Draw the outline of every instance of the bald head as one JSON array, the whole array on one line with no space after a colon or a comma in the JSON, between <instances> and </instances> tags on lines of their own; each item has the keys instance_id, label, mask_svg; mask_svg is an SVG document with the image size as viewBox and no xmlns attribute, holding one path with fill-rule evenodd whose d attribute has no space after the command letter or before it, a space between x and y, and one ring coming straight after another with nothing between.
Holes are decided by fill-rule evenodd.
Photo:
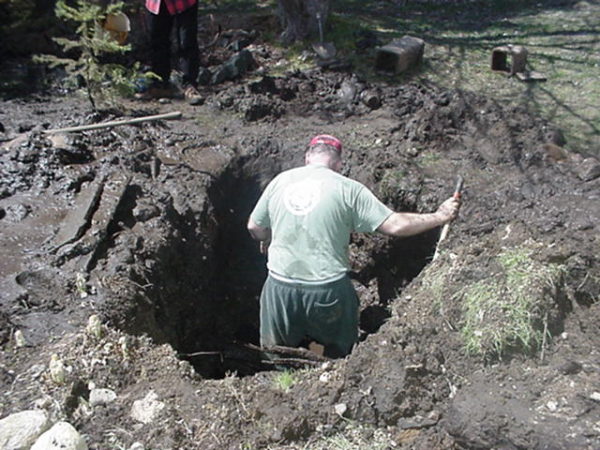
<instances>
[{"instance_id":1,"label":"bald head","mask_svg":"<svg viewBox=\"0 0 600 450\"><path fill-rule=\"evenodd\" d=\"M342 161L340 153L336 147L326 144L317 144L309 147L305 155L305 165L316 164L326 165L329 168L337 172L340 172L342 165Z\"/></svg>"}]
</instances>

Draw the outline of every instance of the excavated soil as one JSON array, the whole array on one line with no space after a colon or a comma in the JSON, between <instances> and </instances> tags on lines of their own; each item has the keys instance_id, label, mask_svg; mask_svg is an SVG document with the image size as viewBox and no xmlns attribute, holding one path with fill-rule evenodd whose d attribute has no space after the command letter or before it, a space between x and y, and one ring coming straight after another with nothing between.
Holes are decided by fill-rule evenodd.
<instances>
[{"instance_id":1,"label":"excavated soil","mask_svg":"<svg viewBox=\"0 0 600 450\"><path fill-rule=\"evenodd\" d=\"M44 408L54 420L67 420L85 436L90 449L127 448L139 441L148 449L335 448L341 433L359 448L418 448L593 449L600 445L599 268L600 164L595 160L566 152L557 128L518 109L509 109L475 94L420 84L371 84L350 72L314 69L270 77L264 68L278 60L275 50L256 44L249 48L260 66L241 79L204 88L205 104L193 107L181 102L125 102L124 113L91 113L86 101L53 90L2 100L0 110L4 147L0 152L0 346L0 417L31 408ZM457 174L465 178L464 204L436 260L432 260L441 230L408 239L393 239L377 235L354 235L351 246L352 277L361 298L361 340L349 357L322 363L295 357L294 384L284 389L278 371L258 353L258 297L265 274L265 260L245 230L246 218L265 185L279 171L301 164L308 139L316 133L332 133L344 140L346 156L344 174L363 183L395 210L429 212L452 193ZM493 259L507 248L531 247L539 264L561 264L562 274L546 295L550 303L544 321L544 346L526 353L512 348L500 355L483 357L466 353L462 336L463 292L476 281L492 279L499 270ZM43 130L176 111L183 112L180 119L66 134L46 134ZM153 391L166 407L148 424L130 417L132 404ZM46 370L52 354L58 354L68 368L65 383L53 383ZM118 398L112 403L91 407L87 401L93 387L114 389ZM91 314L100 316L104 327L101 338L85 332ZM15 331L22 331L27 345L16 345ZM446 275L442 286L434 286L440 274Z\"/></svg>"}]
</instances>

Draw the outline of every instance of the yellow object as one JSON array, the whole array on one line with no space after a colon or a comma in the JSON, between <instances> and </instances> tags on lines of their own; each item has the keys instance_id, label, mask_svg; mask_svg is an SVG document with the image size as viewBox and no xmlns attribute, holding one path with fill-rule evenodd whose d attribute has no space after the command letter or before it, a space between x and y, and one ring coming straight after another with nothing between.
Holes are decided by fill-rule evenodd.
<instances>
[{"instance_id":1,"label":"yellow object","mask_svg":"<svg viewBox=\"0 0 600 450\"><path fill-rule=\"evenodd\" d=\"M121 45L125 44L130 28L130 21L127 15L121 12L113 14L110 14L106 17L103 28L111 37L113 39Z\"/></svg>"}]
</instances>

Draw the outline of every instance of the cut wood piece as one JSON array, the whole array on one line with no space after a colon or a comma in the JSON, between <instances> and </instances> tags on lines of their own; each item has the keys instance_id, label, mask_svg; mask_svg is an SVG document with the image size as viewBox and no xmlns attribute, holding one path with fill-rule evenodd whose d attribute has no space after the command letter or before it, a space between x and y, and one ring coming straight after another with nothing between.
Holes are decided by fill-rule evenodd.
<instances>
[{"instance_id":1,"label":"cut wood piece","mask_svg":"<svg viewBox=\"0 0 600 450\"><path fill-rule=\"evenodd\" d=\"M424 42L422 39L407 35L401 38L392 40L389 44L377 49L375 65L376 69L388 72L400 73L418 65L422 61L424 50Z\"/></svg>"},{"instance_id":2,"label":"cut wood piece","mask_svg":"<svg viewBox=\"0 0 600 450\"><path fill-rule=\"evenodd\" d=\"M81 238L86 230L89 226L90 220L102 193L105 177L101 177L88 185L80 192L76 199L74 206L65 217L57 234L52 241L52 248L49 253L54 253L60 248Z\"/></svg>"},{"instance_id":3,"label":"cut wood piece","mask_svg":"<svg viewBox=\"0 0 600 450\"><path fill-rule=\"evenodd\" d=\"M78 261L78 265L88 271L97 258L97 251L100 246L108 236L108 227L113 220L127 188L129 184L131 177L120 173L113 173L107 179L97 208L92 216L90 226L85 233L83 237L76 242L63 257L72 257L84 255L83 259Z\"/></svg>"}]
</instances>

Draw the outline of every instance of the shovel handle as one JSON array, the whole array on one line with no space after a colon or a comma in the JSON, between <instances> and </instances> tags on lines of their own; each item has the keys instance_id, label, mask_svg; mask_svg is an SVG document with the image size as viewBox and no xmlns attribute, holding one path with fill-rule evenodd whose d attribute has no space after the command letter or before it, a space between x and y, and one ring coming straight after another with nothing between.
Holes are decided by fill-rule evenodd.
<instances>
[{"instance_id":1,"label":"shovel handle","mask_svg":"<svg viewBox=\"0 0 600 450\"><path fill-rule=\"evenodd\" d=\"M463 177L459 175L457 179L457 181L453 196L456 199L460 199L460 198L462 194L462 190L464 182L464 181Z\"/></svg>"},{"instance_id":2,"label":"shovel handle","mask_svg":"<svg viewBox=\"0 0 600 450\"><path fill-rule=\"evenodd\" d=\"M321 13L319 12L316 13L316 18L318 25L319 33L320 43L323 44L323 33L322 22Z\"/></svg>"},{"instance_id":3,"label":"shovel handle","mask_svg":"<svg viewBox=\"0 0 600 450\"><path fill-rule=\"evenodd\" d=\"M437 244L435 252L433 256L433 260L437 259L439 253L440 245L447 235L449 231L450 224L446 223L443 227ZM457 200L461 198L463 185L464 182L463 177L459 175L457 178L457 182L454 190L453 197Z\"/></svg>"}]
</instances>

